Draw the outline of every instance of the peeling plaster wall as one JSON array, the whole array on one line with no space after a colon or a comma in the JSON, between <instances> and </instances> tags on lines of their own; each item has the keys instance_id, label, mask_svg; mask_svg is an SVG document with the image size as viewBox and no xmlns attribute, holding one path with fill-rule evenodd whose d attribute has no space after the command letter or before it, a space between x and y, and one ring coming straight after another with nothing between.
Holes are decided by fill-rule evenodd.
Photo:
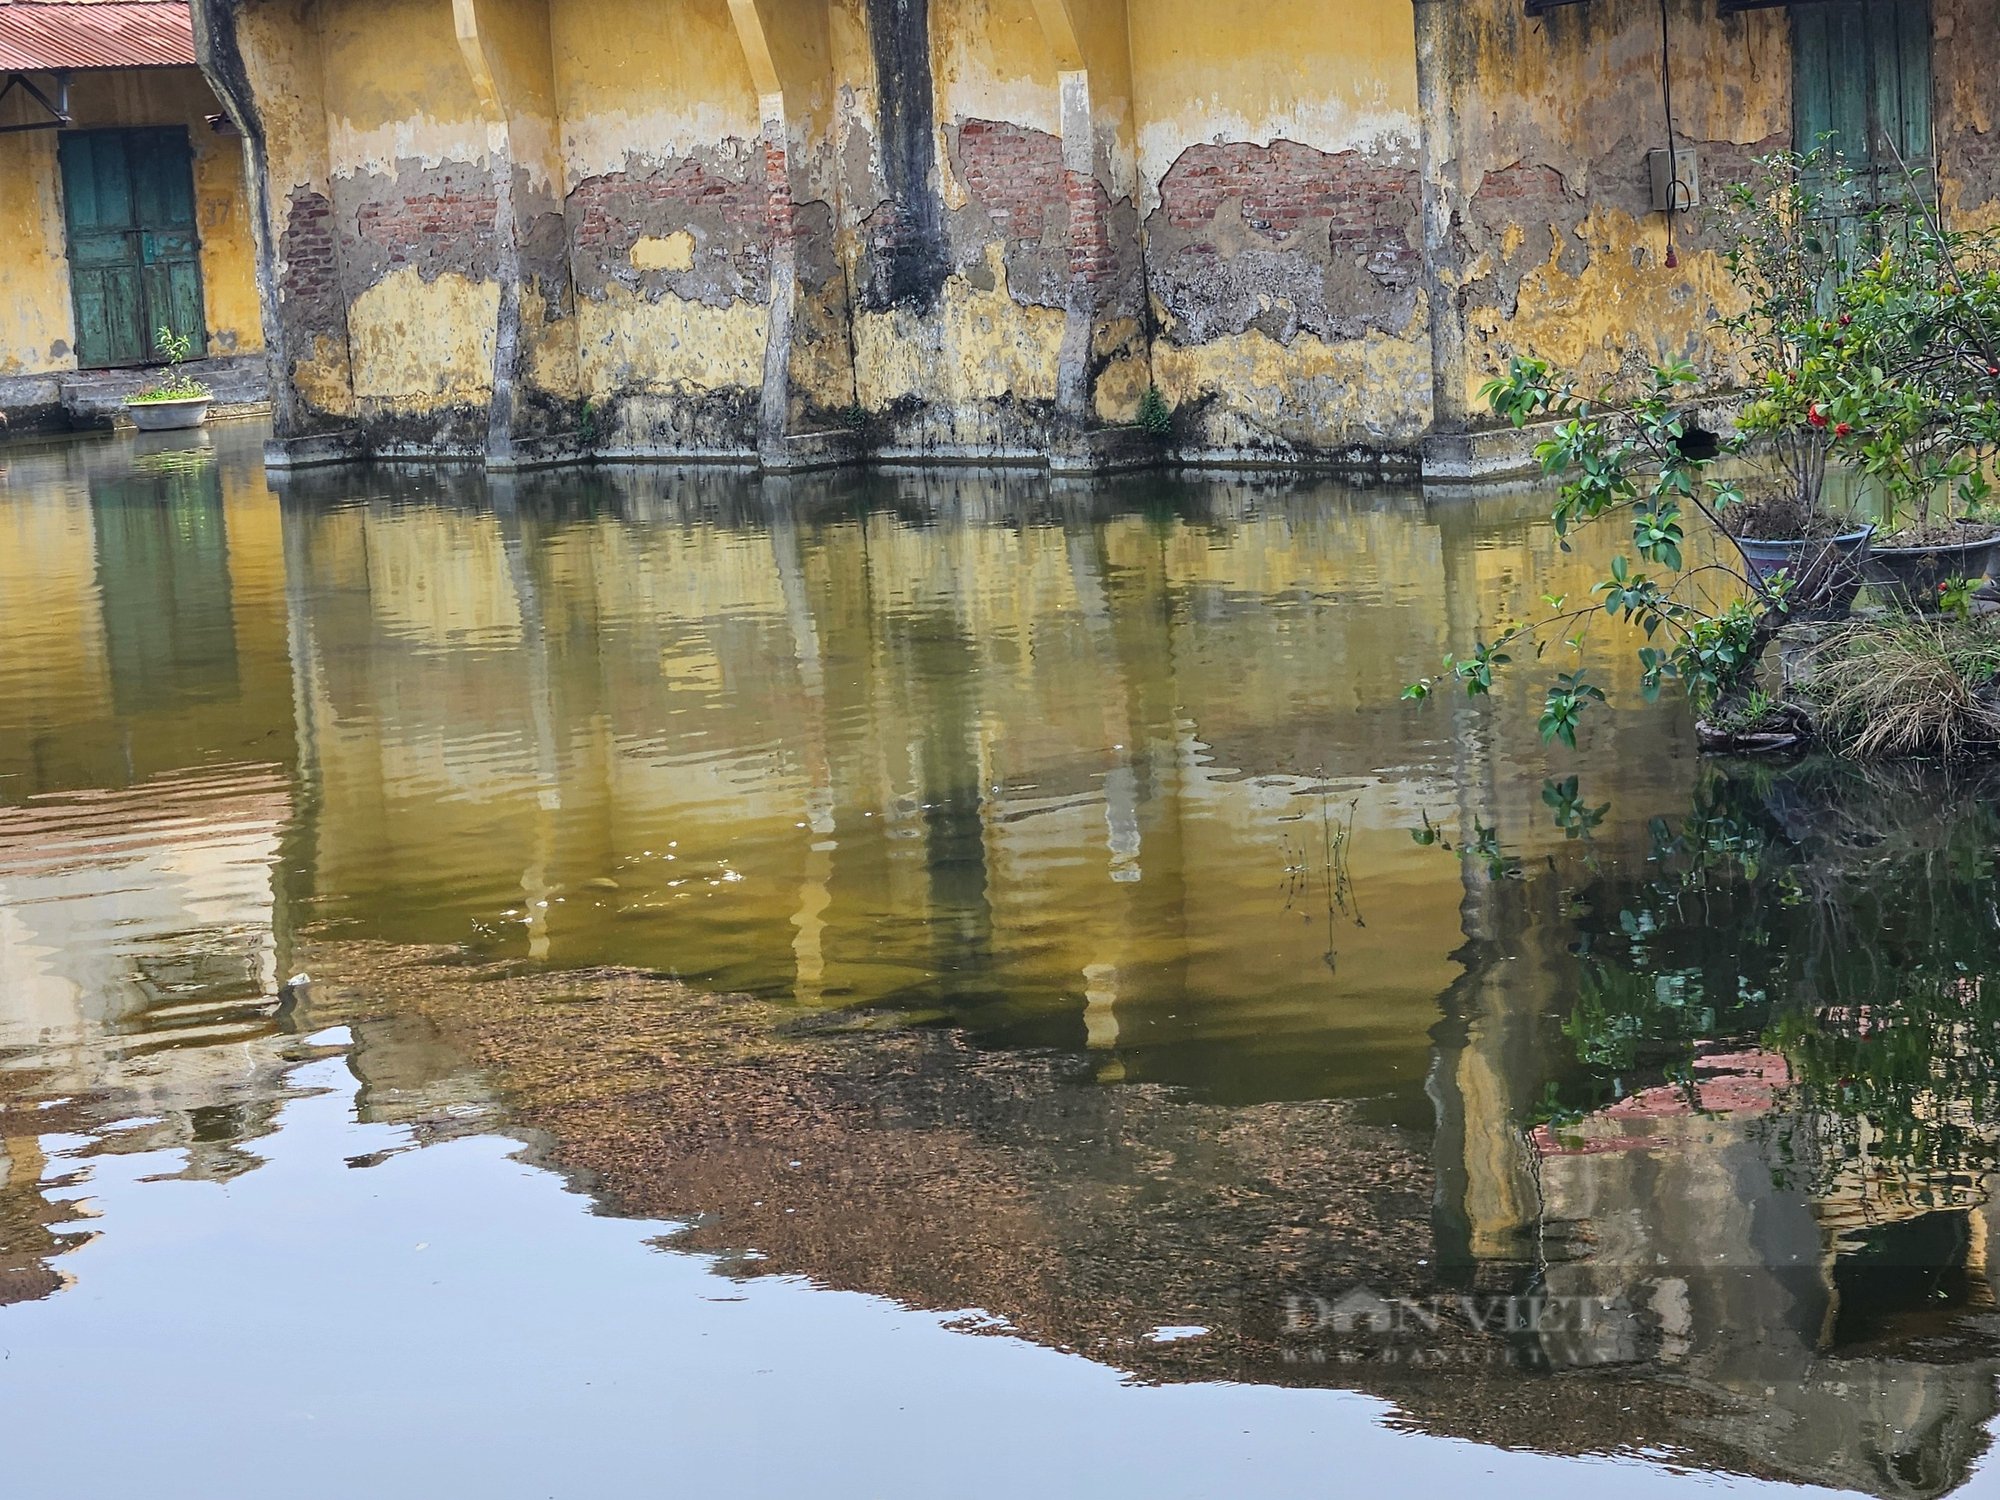
<instances>
[{"instance_id":1,"label":"peeling plaster wall","mask_svg":"<svg viewBox=\"0 0 2000 1500\"><path fill-rule=\"evenodd\" d=\"M497 224L499 191L487 108L475 91L454 30L452 9L440 0L320 0L316 13L322 42L331 223L340 283L347 299L346 327L354 402L376 448L478 451L485 445L500 297Z\"/></svg>"},{"instance_id":2,"label":"peeling plaster wall","mask_svg":"<svg viewBox=\"0 0 2000 1500\"><path fill-rule=\"evenodd\" d=\"M848 277L838 244L840 192L837 117L839 94L828 5L822 0L753 0L761 35L744 38L746 57L762 42L772 75L758 89L776 84L776 98L762 98L774 276L773 332L767 351L765 440L784 432L821 430L855 407L856 395Z\"/></svg>"},{"instance_id":3,"label":"peeling plaster wall","mask_svg":"<svg viewBox=\"0 0 2000 1500\"><path fill-rule=\"evenodd\" d=\"M1971 230L2000 226L2000 129L1996 129L1995 63L2000 57L2000 10L1987 0L1933 0L1934 50L1934 119L1940 147L1939 176L1942 196L1957 228Z\"/></svg>"},{"instance_id":4,"label":"peeling plaster wall","mask_svg":"<svg viewBox=\"0 0 2000 1500\"><path fill-rule=\"evenodd\" d=\"M771 290L769 194L759 101L726 0L678 0L668 9L627 0L559 0L550 13L563 159L569 185L565 217L576 305L578 390L604 413L605 440L613 449L732 455L754 453Z\"/></svg>"},{"instance_id":5,"label":"peeling plaster wall","mask_svg":"<svg viewBox=\"0 0 2000 1500\"><path fill-rule=\"evenodd\" d=\"M1037 4L1020 0L836 0L834 29L841 72L842 247L857 294L852 323L857 401L880 427L879 450L896 457L1041 458L1095 423L1129 421L1150 378L1142 288L1129 103L1129 50L1121 5L1073 2L1079 56L1059 57Z\"/></svg>"},{"instance_id":6,"label":"peeling plaster wall","mask_svg":"<svg viewBox=\"0 0 2000 1500\"><path fill-rule=\"evenodd\" d=\"M1431 353L1421 245L1415 40L1407 0L1360 0L1341 6L1337 25L1319 0L1131 0L1131 43L1148 290L1157 327L1152 366L1165 396L1183 412L1181 440L1185 454L1253 461L1413 447L1430 422Z\"/></svg>"},{"instance_id":7,"label":"peeling plaster wall","mask_svg":"<svg viewBox=\"0 0 2000 1500\"><path fill-rule=\"evenodd\" d=\"M1051 296L1047 263L1065 241L1054 68L1028 0L835 0L832 32L843 88L841 106L843 223L840 244L856 294L852 318L856 403L881 423L883 449L897 455L1022 457L1046 450L1064 320L1060 296Z\"/></svg>"},{"instance_id":8,"label":"peeling plaster wall","mask_svg":"<svg viewBox=\"0 0 2000 1500\"><path fill-rule=\"evenodd\" d=\"M1443 99L1459 125L1450 175L1453 243L1445 267L1465 339L1462 365L1441 374L1446 406L1477 415L1476 389L1527 352L1580 372L1584 385L1628 382L1652 364L1673 356L1693 360L1715 387L1732 384L1737 374L1712 325L1737 305L1714 244L1702 235L1699 215L1681 220L1678 269L1665 267L1666 225L1652 209L1646 151L1665 144L1659 12L1583 5L1529 19L1517 0L1472 0L1440 9L1449 16L1450 49ZM1669 0L1678 143L1693 146L1709 194L1748 173L1750 156L1788 146L1791 126L1791 22L1782 9L1718 18L1709 0Z\"/></svg>"},{"instance_id":9,"label":"peeling plaster wall","mask_svg":"<svg viewBox=\"0 0 2000 1500\"><path fill-rule=\"evenodd\" d=\"M488 146L493 166L495 255L499 294L487 446L489 455L508 455L518 446L565 432L572 425L579 386L570 250L565 211L566 172L560 145L560 114L548 0L452 0L460 52L489 121Z\"/></svg>"},{"instance_id":10,"label":"peeling plaster wall","mask_svg":"<svg viewBox=\"0 0 2000 1500\"><path fill-rule=\"evenodd\" d=\"M359 420L367 446L471 453L568 435L573 450L770 460L792 440L857 428L882 457L1093 461L1091 442L1131 419L1152 383L1176 409L1173 454L1187 461L1411 463L1425 437L1479 425L1478 385L1528 351L1613 383L1668 355L1695 358L1714 387L1737 378L1713 324L1733 303L1715 246L1683 220L1678 268L1664 266L1665 220L1651 211L1645 152L1662 141L1657 12L1594 1L1530 19L1515 0L908 0L199 0L232 15L260 105L269 170L271 322L290 373L287 434ZM1791 25L1781 10L1717 19L1711 0L1669 0L1680 139L1697 151L1710 194L1790 137ZM1935 0L1941 181L1961 224L2000 222L2000 156L1989 82L2000 29L1988 0ZM0 175L0 221L41 212L10 201Z\"/></svg>"},{"instance_id":11,"label":"peeling plaster wall","mask_svg":"<svg viewBox=\"0 0 2000 1500\"><path fill-rule=\"evenodd\" d=\"M190 138L208 348L215 356L262 351L250 221L245 199L241 142L213 131L205 120L219 105L195 68L87 71L72 80L71 108L76 128L184 125ZM56 130L0 134L0 294L0 377L75 371L74 324ZM0 125L28 123L47 116L17 88L0 107Z\"/></svg>"},{"instance_id":12,"label":"peeling plaster wall","mask_svg":"<svg viewBox=\"0 0 2000 1500\"><path fill-rule=\"evenodd\" d=\"M347 300L337 259L331 190L323 51L313 0L258 0L235 9L211 13L224 29L210 40L209 67L223 76L238 75L263 172L257 270L266 338L273 356L275 429L287 439L339 428L354 419L354 399L347 327Z\"/></svg>"}]
</instances>

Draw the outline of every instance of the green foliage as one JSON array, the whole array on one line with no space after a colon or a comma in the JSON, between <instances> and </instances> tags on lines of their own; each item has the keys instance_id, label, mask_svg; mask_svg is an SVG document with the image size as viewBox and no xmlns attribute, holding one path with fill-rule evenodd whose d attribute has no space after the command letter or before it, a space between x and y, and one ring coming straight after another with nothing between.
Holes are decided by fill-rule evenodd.
<instances>
[{"instance_id":1,"label":"green foliage","mask_svg":"<svg viewBox=\"0 0 2000 1500\"><path fill-rule=\"evenodd\" d=\"M1780 1178L1812 1192L1853 1171L1858 1158L1886 1185L1903 1173L1911 1196L1971 1192L1995 1164L2000 1092L2000 932L1991 921L2000 838L2000 772L1966 776L1818 761L1789 768L1719 771L1701 777L1685 817L1654 820L1654 850L1644 876L1607 875L1577 922L1578 989L1561 1029L1572 1056L1526 1112L1529 1124L1576 1125L1584 1111L1665 1083L1697 1109L1704 1059L1734 1052L1782 1053L1789 1082L1761 1127Z\"/></svg>"},{"instance_id":2,"label":"green foliage","mask_svg":"<svg viewBox=\"0 0 2000 1500\"><path fill-rule=\"evenodd\" d=\"M1563 831L1566 839L1577 840L1589 838L1601 824L1611 808L1609 802L1592 808L1584 802L1579 789L1579 778L1572 776L1558 782L1553 780L1545 782L1541 794L1543 803L1551 809L1556 826Z\"/></svg>"},{"instance_id":3,"label":"green foliage","mask_svg":"<svg viewBox=\"0 0 2000 1500\"><path fill-rule=\"evenodd\" d=\"M1756 397L1741 418L1742 431L1767 440L1794 480L1816 501L1829 459L1872 481L1884 523L1929 522L1937 511L1972 513L1991 495L1987 475L2000 439L2000 236L1949 231L1930 185L1910 174L1901 200L1850 220L1844 247L1833 235L1837 206L1854 200L1853 182L1838 157L1822 150L1802 156L1783 154L1760 161L1754 181L1730 189L1727 212L1735 234L1726 259L1750 306L1726 325L1754 359Z\"/></svg>"},{"instance_id":4,"label":"green foliage","mask_svg":"<svg viewBox=\"0 0 2000 1500\"><path fill-rule=\"evenodd\" d=\"M1171 437L1173 429L1173 413L1158 385L1149 385L1139 404L1136 419L1138 427L1151 437L1163 439Z\"/></svg>"},{"instance_id":5,"label":"green foliage","mask_svg":"<svg viewBox=\"0 0 2000 1500\"><path fill-rule=\"evenodd\" d=\"M157 332L155 346L167 361L167 371L152 388L128 398L130 402L142 403L176 401L209 398L212 394L209 388L189 375L180 368L192 353L192 337L176 333L164 324Z\"/></svg>"},{"instance_id":6,"label":"green foliage","mask_svg":"<svg viewBox=\"0 0 2000 1500\"><path fill-rule=\"evenodd\" d=\"M1585 672L1580 670L1570 673L1561 673L1547 689L1544 707L1538 724L1544 742L1559 739L1570 748L1576 748L1576 727L1578 719L1587 703L1606 701L1602 690L1587 681Z\"/></svg>"},{"instance_id":7,"label":"green foliage","mask_svg":"<svg viewBox=\"0 0 2000 1500\"><path fill-rule=\"evenodd\" d=\"M1587 1111L1567 1105L1563 1102L1559 1085L1552 1079L1546 1086L1542 1096L1527 1114L1526 1123L1530 1128L1545 1125L1558 1132L1579 1123L1586 1117Z\"/></svg>"},{"instance_id":8,"label":"green foliage","mask_svg":"<svg viewBox=\"0 0 2000 1500\"><path fill-rule=\"evenodd\" d=\"M1816 537L1842 528L1825 509L1828 465L1841 462L1878 484L1888 512L1928 514L1932 498L1949 493L1967 510L1991 499L1986 466L2000 444L2000 257L1986 240L1948 234L1920 193L1914 209L1877 211L1862 226L1866 256L1851 265L1832 229L1851 185L1837 157L1824 152L1769 157L1725 195L1726 262L1745 310L1725 322L1753 392L1729 441L1693 443L1682 407L1699 374L1685 359L1659 364L1629 399L1585 393L1543 359L1519 357L1481 392L1492 412L1510 425L1552 424L1534 451L1543 472L1561 482L1550 519L1565 551L1579 527L1618 520L1629 528L1629 549L1614 555L1592 592L1605 617L1638 630L1642 690L1649 699L1677 681L1699 712L1752 688L1763 649L1787 614L1821 607L1838 593L1837 569L1766 579L1748 565L1689 569L1688 526L1697 516L1725 540L1724 514L1745 500L1742 484L1715 471L1718 458L1763 463L1762 515ZM1580 652L1591 614L1549 595L1547 616L1510 628L1467 658L1445 656L1442 673L1410 685L1403 696L1423 700L1440 681L1454 680L1471 696L1492 693L1495 670L1523 651L1541 657L1554 641ZM1605 696L1576 669L1559 673L1546 690L1539 723L1543 737L1574 747L1584 710ZM1736 589L1689 588L1694 575L1717 570L1735 575Z\"/></svg>"},{"instance_id":9,"label":"green foliage","mask_svg":"<svg viewBox=\"0 0 2000 1500\"><path fill-rule=\"evenodd\" d=\"M1620 407L1582 396L1540 359L1513 360L1507 377L1489 382L1482 393L1494 411L1517 425L1552 416L1561 420L1535 450L1542 469L1562 482L1551 520L1565 550L1577 528L1621 514L1630 524L1632 552L1615 554L1592 591L1597 606L1570 610L1566 596L1544 596L1550 614L1536 622L1512 626L1491 643L1479 642L1470 657L1445 656L1442 673L1407 686L1404 698L1422 701L1442 680L1455 680L1472 697L1492 693L1495 670L1511 663L1516 648L1543 654L1550 635L1579 650L1591 617L1600 614L1638 629L1647 643L1638 648L1642 688L1650 700L1667 680L1680 680L1698 707L1708 706L1754 674L1774 596L1716 604L1686 591L1686 516L1691 509L1710 518L1737 498L1734 486L1709 472L1715 457L1692 456L1676 398L1697 376L1684 361L1657 367L1639 398ZM1606 694L1579 669L1560 673L1546 691L1538 725L1544 739L1575 748L1579 723L1589 705L1606 702Z\"/></svg>"},{"instance_id":10,"label":"green foliage","mask_svg":"<svg viewBox=\"0 0 2000 1500\"><path fill-rule=\"evenodd\" d=\"M1976 581L1959 578L1953 578L1940 582L1938 603L1940 612L1962 623L1971 622L1973 611L1973 601L1978 586Z\"/></svg>"},{"instance_id":11,"label":"green foliage","mask_svg":"<svg viewBox=\"0 0 2000 1500\"><path fill-rule=\"evenodd\" d=\"M1498 831L1475 818L1472 834L1455 844L1425 813L1420 827L1410 830L1413 842L1421 847L1436 848L1482 866L1490 880L1520 878L1523 869L1520 859L1506 851Z\"/></svg>"}]
</instances>

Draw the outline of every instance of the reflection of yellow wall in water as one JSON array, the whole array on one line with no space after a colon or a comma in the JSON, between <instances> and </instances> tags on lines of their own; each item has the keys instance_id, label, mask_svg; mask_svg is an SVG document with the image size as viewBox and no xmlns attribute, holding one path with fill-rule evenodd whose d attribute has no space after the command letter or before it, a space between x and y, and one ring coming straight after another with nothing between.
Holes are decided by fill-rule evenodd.
<instances>
[{"instance_id":1,"label":"reflection of yellow wall in water","mask_svg":"<svg viewBox=\"0 0 2000 1500\"><path fill-rule=\"evenodd\" d=\"M226 694L173 702L174 681L114 684L102 602L105 591L131 590L142 582L108 570L99 555L93 504L115 499L89 448L62 448L24 456L10 463L9 481L16 494L54 474L67 481L62 493L12 501L0 494L0 673L0 802L61 786L121 785L161 772L227 759L284 761L290 758L291 684L285 637L284 566L279 516L259 467L194 456L196 493L215 506L226 545L235 674ZM165 505L169 487L189 485L160 468L116 479L128 504ZM152 706L121 716L115 694L144 688ZM188 557L193 541L186 534L154 563L171 568ZM174 455L169 468L188 462Z\"/></svg>"},{"instance_id":2,"label":"reflection of yellow wall in water","mask_svg":"<svg viewBox=\"0 0 2000 1500\"><path fill-rule=\"evenodd\" d=\"M1212 996L1201 1023L1241 1034L1334 1024L1416 1056L1455 968L1464 888L1456 862L1408 838L1420 808L1453 810L1454 717L1396 699L1481 612L1456 619L1437 578L1462 576L1482 600L1543 585L1582 588L1589 566L1522 518L1468 526L1411 498L1288 503L1221 481L1201 491L1223 524L1207 529L1124 516L1101 525L910 524L887 511L769 530L685 521L549 521L524 508L514 553L495 514L424 508L293 514L318 605L310 618L322 812L317 877L397 935L453 941L487 922L505 946L525 916L532 951L564 962L644 961L737 984L797 985L832 1002L949 991L951 966L992 962L1029 1006L1091 1006L1091 1032L1106 1042L1161 995ZM1344 826L1358 912L1325 913L1323 814ZM950 481L952 512L1005 519L1007 484L975 477ZM1309 791L1318 767L1335 779L1330 799ZM1311 887L1287 903L1287 874Z\"/></svg>"},{"instance_id":3,"label":"reflection of yellow wall in water","mask_svg":"<svg viewBox=\"0 0 2000 1500\"><path fill-rule=\"evenodd\" d=\"M51 498L36 504L0 504L0 639L8 643L0 661L9 733L0 736L0 797L10 798L18 778L31 774L36 747L76 724L109 717L110 687L101 617L88 606L94 592L95 550L88 504L80 500Z\"/></svg>"}]
</instances>

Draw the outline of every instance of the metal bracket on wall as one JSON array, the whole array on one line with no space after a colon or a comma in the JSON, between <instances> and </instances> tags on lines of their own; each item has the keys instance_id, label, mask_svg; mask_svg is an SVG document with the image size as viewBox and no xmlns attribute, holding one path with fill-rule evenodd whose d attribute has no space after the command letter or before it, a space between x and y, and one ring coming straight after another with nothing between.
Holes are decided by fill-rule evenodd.
<instances>
[{"instance_id":1,"label":"metal bracket on wall","mask_svg":"<svg viewBox=\"0 0 2000 1500\"><path fill-rule=\"evenodd\" d=\"M55 96L53 100L39 88L28 74L20 72L10 73L4 85L0 85L0 101L18 86L40 105L52 118L24 123L0 125L0 134L59 129L69 125L72 119L69 107L69 75L67 71L56 71L51 75L54 83Z\"/></svg>"}]
</instances>

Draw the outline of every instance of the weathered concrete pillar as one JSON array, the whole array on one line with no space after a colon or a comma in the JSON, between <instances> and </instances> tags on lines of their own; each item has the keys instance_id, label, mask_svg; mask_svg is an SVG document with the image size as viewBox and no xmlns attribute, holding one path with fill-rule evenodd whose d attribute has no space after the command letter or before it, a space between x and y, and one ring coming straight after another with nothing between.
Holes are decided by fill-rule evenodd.
<instances>
[{"instance_id":1,"label":"weathered concrete pillar","mask_svg":"<svg viewBox=\"0 0 2000 1500\"><path fill-rule=\"evenodd\" d=\"M566 456L572 446L573 408L578 386L573 298L569 271L563 164L546 0L453 0L454 28L473 86L488 114L488 151L495 207L494 268L499 291L486 447L488 466L506 470Z\"/></svg>"},{"instance_id":2,"label":"weathered concrete pillar","mask_svg":"<svg viewBox=\"0 0 2000 1500\"><path fill-rule=\"evenodd\" d=\"M860 453L853 431L832 425L835 411L852 406L854 398L846 289L834 242L832 146L834 88L826 0L730 0L729 8L759 100L767 191L766 214L770 267L769 318L757 429L758 457L766 470L785 472L849 461Z\"/></svg>"},{"instance_id":3,"label":"weathered concrete pillar","mask_svg":"<svg viewBox=\"0 0 2000 1500\"><path fill-rule=\"evenodd\" d=\"M1118 424L1130 423L1150 376L1142 248L1135 199L1137 173L1126 0L1034 0L1034 8L1059 70L1064 198L1068 213L1069 272L1064 303L1065 322L1057 375L1057 430L1052 436L1050 466L1058 472L1086 471L1150 458L1146 443Z\"/></svg>"},{"instance_id":4,"label":"weathered concrete pillar","mask_svg":"<svg viewBox=\"0 0 2000 1500\"><path fill-rule=\"evenodd\" d=\"M1457 84L1465 75L1456 25L1457 0L1414 0L1418 104L1422 124L1421 205L1425 286L1429 309L1433 372L1432 437L1461 435L1472 422L1472 397L1464 303L1464 237L1459 228L1465 195L1459 137Z\"/></svg>"},{"instance_id":5,"label":"weathered concrete pillar","mask_svg":"<svg viewBox=\"0 0 2000 1500\"><path fill-rule=\"evenodd\" d=\"M289 0L246 6L239 0L197 0L192 9L196 49L202 70L244 140L247 196L250 203L264 338L271 371L274 437L268 456L275 467L338 459L355 452L352 427L355 415L346 310L332 217L323 71L317 37L300 5Z\"/></svg>"}]
</instances>

